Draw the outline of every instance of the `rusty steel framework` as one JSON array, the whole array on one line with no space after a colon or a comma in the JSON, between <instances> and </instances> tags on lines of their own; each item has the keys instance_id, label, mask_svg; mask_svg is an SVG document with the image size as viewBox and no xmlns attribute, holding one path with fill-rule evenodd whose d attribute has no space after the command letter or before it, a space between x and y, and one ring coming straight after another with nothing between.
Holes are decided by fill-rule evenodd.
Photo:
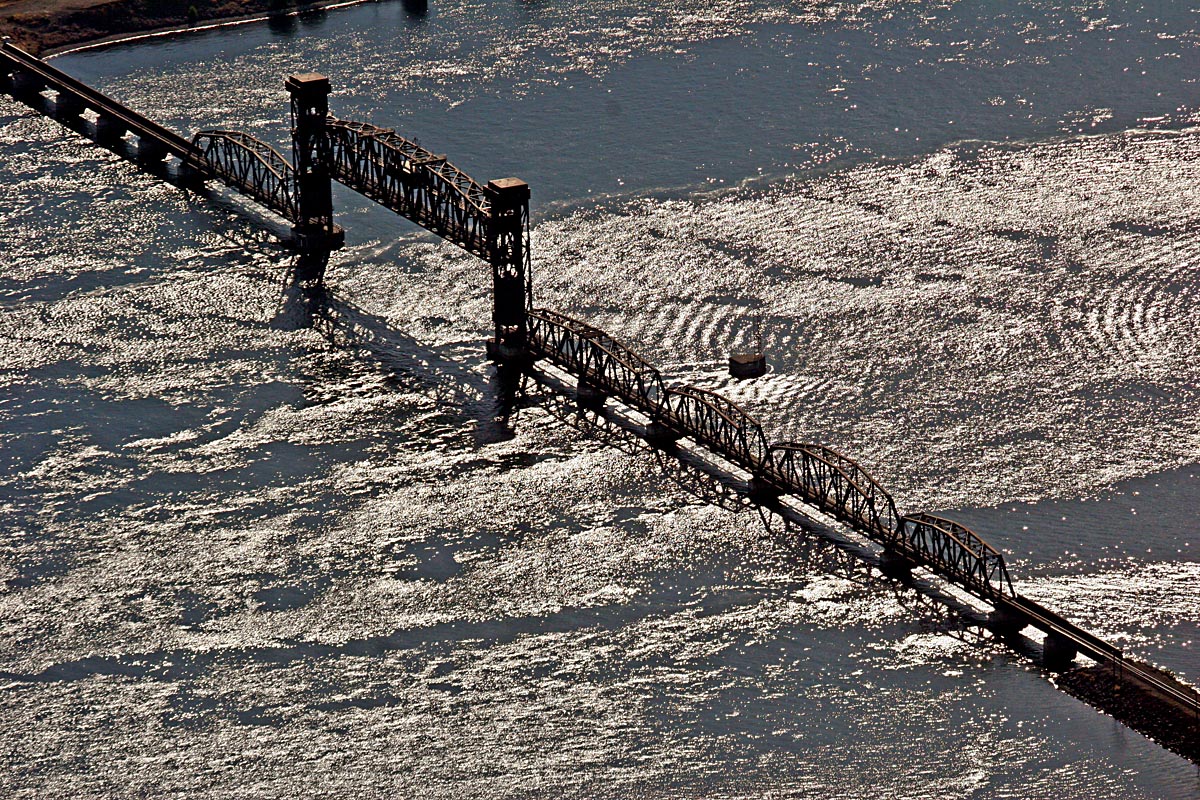
<instances>
[{"instance_id":1,"label":"rusty steel framework","mask_svg":"<svg viewBox=\"0 0 1200 800\"><path fill-rule=\"evenodd\" d=\"M970 585L989 598L1014 597L1015 593L1002 554L970 529L954 521L925 513L916 513L902 518L898 530L902 544L901 549L907 553L913 552L932 555L940 563L947 574L956 577L959 582Z\"/></svg>"},{"instance_id":2,"label":"rusty steel framework","mask_svg":"<svg viewBox=\"0 0 1200 800\"><path fill-rule=\"evenodd\" d=\"M523 348L528 328L527 312L532 302L531 259L529 244L529 187L521 180L507 177L482 185L440 155L434 154L391 130L365 123L329 118L325 126L332 178L490 263L493 274L493 317L497 347Z\"/></svg>"},{"instance_id":3,"label":"rusty steel framework","mask_svg":"<svg viewBox=\"0 0 1200 800\"><path fill-rule=\"evenodd\" d=\"M364 123L331 118L326 124L334 179L483 259L489 259L488 232L492 199L486 188L439 155L434 154L391 130Z\"/></svg>"},{"instance_id":4,"label":"rusty steel framework","mask_svg":"<svg viewBox=\"0 0 1200 800\"><path fill-rule=\"evenodd\" d=\"M619 398L655 423L682 437L688 437L750 473L754 479L782 495L792 495L844 523L912 563L921 565L985 598L1016 597L1002 554L966 527L952 521L924 514L901 517L891 496L860 464L825 445L784 442L769 445L760 423L740 407L721 395L691 385L667 387L656 366L600 329L557 312L537 308L529 312L530 325L527 346L533 358L545 358L577 377L583 385Z\"/></svg>"},{"instance_id":5,"label":"rusty steel framework","mask_svg":"<svg viewBox=\"0 0 1200 800\"><path fill-rule=\"evenodd\" d=\"M719 454L754 474L760 473L769 463L769 449L761 425L754 418L732 401L713 392L690 385L669 388L660 418L670 427L700 443L711 448Z\"/></svg>"},{"instance_id":6,"label":"rusty steel framework","mask_svg":"<svg viewBox=\"0 0 1200 800\"><path fill-rule=\"evenodd\" d=\"M202 155L214 175L228 186L250 197L291 222L296 222L299 216L294 168L275 148L244 132L220 130L202 130L193 135L192 143Z\"/></svg>"},{"instance_id":7,"label":"rusty steel framework","mask_svg":"<svg viewBox=\"0 0 1200 800\"><path fill-rule=\"evenodd\" d=\"M535 309L529 312L529 346L536 352L574 375L586 384L601 391L618 397L644 413L658 409L666 393L661 375L654 365L598 328L554 311Z\"/></svg>"},{"instance_id":8,"label":"rusty steel framework","mask_svg":"<svg viewBox=\"0 0 1200 800\"><path fill-rule=\"evenodd\" d=\"M889 545L895 540L899 519L893 499L874 478L853 460L826 446L814 444L778 443L771 446L771 475L781 487L830 515L867 534L873 540Z\"/></svg>"}]
</instances>

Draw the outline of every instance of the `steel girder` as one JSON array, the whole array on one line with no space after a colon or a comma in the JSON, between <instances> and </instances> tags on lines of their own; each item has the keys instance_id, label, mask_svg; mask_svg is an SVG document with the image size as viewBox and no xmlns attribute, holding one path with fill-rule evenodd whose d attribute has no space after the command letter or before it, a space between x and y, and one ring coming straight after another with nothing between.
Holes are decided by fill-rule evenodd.
<instances>
[{"instance_id":1,"label":"steel girder","mask_svg":"<svg viewBox=\"0 0 1200 800\"><path fill-rule=\"evenodd\" d=\"M390 130L364 123L331 118L327 123L334 179L482 258L492 260L488 240L488 231L492 200L488 190L446 160L445 156L436 155Z\"/></svg>"},{"instance_id":2,"label":"steel girder","mask_svg":"<svg viewBox=\"0 0 1200 800\"><path fill-rule=\"evenodd\" d=\"M830 448L815 444L779 443L772 445L770 451L770 468L776 481L788 490L834 517L849 523L875 540L888 545L895 540L899 519L892 497L869 473L851 459Z\"/></svg>"},{"instance_id":3,"label":"steel girder","mask_svg":"<svg viewBox=\"0 0 1200 800\"><path fill-rule=\"evenodd\" d=\"M538 309L529 311L529 331L528 346L538 355L545 357L595 388L618 397L647 415L656 413L667 393L660 372L649 362L599 329L577 320L549 310Z\"/></svg>"},{"instance_id":4,"label":"steel girder","mask_svg":"<svg viewBox=\"0 0 1200 800\"><path fill-rule=\"evenodd\" d=\"M859 463L824 445L785 442L768 445L760 424L731 400L694 386L665 387L660 371L646 359L594 326L549 310L539 309L530 311L529 346L536 356L547 358L588 385L619 398L642 413L705 446L786 494L794 495L898 553L985 598L1016 597L1002 554L971 530L950 520L927 514L899 515L892 497Z\"/></svg>"},{"instance_id":5,"label":"steel girder","mask_svg":"<svg viewBox=\"0 0 1200 800\"><path fill-rule=\"evenodd\" d=\"M768 446L760 424L736 404L721 395L690 385L669 388L661 416L670 426L699 443L707 445L723 456L754 474L760 474L769 462Z\"/></svg>"},{"instance_id":6,"label":"steel girder","mask_svg":"<svg viewBox=\"0 0 1200 800\"><path fill-rule=\"evenodd\" d=\"M275 149L251 135L242 132L221 130L205 130L195 134L191 142L200 152L214 175L227 185L259 202L290 221L298 222L299 214L295 188L295 175L291 164Z\"/></svg>"},{"instance_id":7,"label":"steel girder","mask_svg":"<svg viewBox=\"0 0 1200 800\"><path fill-rule=\"evenodd\" d=\"M902 539L908 547L924 555L926 561L932 559L936 569L944 575L955 578L961 583L969 585L987 597L1016 597L1002 554L971 530L954 521L924 513L918 513L902 517L899 530Z\"/></svg>"}]
</instances>

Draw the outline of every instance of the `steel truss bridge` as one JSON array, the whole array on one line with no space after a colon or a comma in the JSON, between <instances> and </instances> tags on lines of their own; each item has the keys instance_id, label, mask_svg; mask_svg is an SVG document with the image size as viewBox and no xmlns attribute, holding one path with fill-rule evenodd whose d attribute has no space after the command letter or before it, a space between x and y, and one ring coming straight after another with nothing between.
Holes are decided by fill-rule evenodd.
<instances>
[{"instance_id":1,"label":"steel truss bridge","mask_svg":"<svg viewBox=\"0 0 1200 800\"><path fill-rule=\"evenodd\" d=\"M186 140L6 42L0 48L0 90L77 130L159 176L191 187L216 180L291 223L300 255L322 263L342 242L342 232L333 220L331 182L337 181L488 262L492 267L494 336L488 353L507 368L531 369L536 361L546 360L578 380L578 403L597 407L612 398L645 418L644 440L655 452L670 456L685 438L749 476L741 502L770 508L789 498L830 517L882 548L883 563L902 569L922 568L990 605L992 628L1013 635L1028 625L1045 632L1044 663L1052 669L1065 669L1079 653L1116 666L1174 699L1181 708L1200 714L1196 700L1124 656L1120 650L1016 592L1002 553L964 525L930 513L900 513L893 497L859 464L825 444L770 441L758 421L728 398L694 385L668 385L655 365L599 328L557 312L532 307L527 184L512 177L480 184L445 159L388 129L332 117L328 111L329 81L318 74L292 75L285 83L291 96L292 160L248 133L207 129ZM93 123L81 122L87 109L96 115ZM126 146L130 135L138 140L136 149ZM173 171L163 168L167 159L175 160Z\"/></svg>"}]
</instances>

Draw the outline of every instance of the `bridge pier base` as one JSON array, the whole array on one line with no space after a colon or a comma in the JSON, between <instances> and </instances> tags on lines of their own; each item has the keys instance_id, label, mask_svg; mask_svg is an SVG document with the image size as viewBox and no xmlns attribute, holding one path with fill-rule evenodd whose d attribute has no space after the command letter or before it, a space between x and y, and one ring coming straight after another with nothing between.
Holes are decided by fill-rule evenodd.
<instances>
[{"instance_id":1,"label":"bridge pier base","mask_svg":"<svg viewBox=\"0 0 1200 800\"><path fill-rule=\"evenodd\" d=\"M1056 672L1064 672L1071 668L1078 653L1076 646L1068 640L1053 634L1047 634L1043 644L1042 664L1044 668Z\"/></svg>"},{"instance_id":2,"label":"bridge pier base","mask_svg":"<svg viewBox=\"0 0 1200 800\"><path fill-rule=\"evenodd\" d=\"M583 408L594 411L598 411L602 409L607 399L607 395L603 391L580 380L577 385L576 394L578 404Z\"/></svg>"},{"instance_id":3,"label":"bridge pier base","mask_svg":"<svg viewBox=\"0 0 1200 800\"><path fill-rule=\"evenodd\" d=\"M181 159L178 163L175 170L175 182L182 188L186 190L199 191L203 189L205 184L204 175L200 171Z\"/></svg>"},{"instance_id":4,"label":"bridge pier base","mask_svg":"<svg viewBox=\"0 0 1200 800\"><path fill-rule=\"evenodd\" d=\"M893 550L886 549L880 554L879 569L884 575L891 578L901 579L910 576L914 565L910 560L903 555Z\"/></svg>"},{"instance_id":5,"label":"bridge pier base","mask_svg":"<svg viewBox=\"0 0 1200 800\"><path fill-rule=\"evenodd\" d=\"M17 69L12 72L11 85L11 90L14 97L28 104L32 99L46 89L44 81L33 73L21 69Z\"/></svg>"},{"instance_id":6,"label":"bridge pier base","mask_svg":"<svg viewBox=\"0 0 1200 800\"><path fill-rule=\"evenodd\" d=\"M761 477L757 476L753 476L749 482L748 489L748 498L757 505L770 505L776 502L781 495L781 492Z\"/></svg>"},{"instance_id":7,"label":"bridge pier base","mask_svg":"<svg viewBox=\"0 0 1200 800\"><path fill-rule=\"evenodd\" d=\"M127 131L125 125L110 116L99 116L96 121L95 128L95 139L100 145L111 146L119 144Z\"/></svg>"},{"instance_id":8,"label":"bridge pier base","mask_svg":"<svg viewBox=\"0 0 1200 800\"><path fill-rule=\"evenodd\" d=\"M144 164L152 164L163 161L167 158L168 154L166 147L156 140L141 134L138 138L136 157L138 161Z\"/></svg>"},{"instance_id":9,"label":"bridge pier base","mask_svg":"<svg viewBox=\"0 0 1200 800\"><path fill-rule=\"evenodd\" d=\"M652 420L646 427L644 437L653 447L663 450L673 450L681 436L660 421Z\"/></svg>"},{"instance_id":10,"label":"bridge pier base","mask_svg":"<svg viewBox=\"0 0 1200 800\"><path fill-rule=\"evenodd\" d=\"M81 97L65 90L60 89L57 93L54 110L56 116L63 118L79 117L85 109L86 105Z\"/></svg>"},{"instance_id":11,"label":"bridge pier base","mask_svg":"<svg viewBox=\"0 0 1200 800\"><path fill-rule=\"evenodd\" d=\"M489 337L486 342L486 354L488 359L496 363L516 366L529 365L535 360L526 347L523 342L515 342L511 340L498 342L494 337Z\"/></svg>"},{"instance_id":12,"label":"bridge pier base","mask_svg":"<svg viewBox=\"0 0 1200 800\"><path fill-rule=\"evenodd\" d=\"M1027 617L1010 606L1003 604L998 604L988 616L988 627L999 636L1014 636L1027 626L1029 622Z\"/></svg>"}]
</instances>

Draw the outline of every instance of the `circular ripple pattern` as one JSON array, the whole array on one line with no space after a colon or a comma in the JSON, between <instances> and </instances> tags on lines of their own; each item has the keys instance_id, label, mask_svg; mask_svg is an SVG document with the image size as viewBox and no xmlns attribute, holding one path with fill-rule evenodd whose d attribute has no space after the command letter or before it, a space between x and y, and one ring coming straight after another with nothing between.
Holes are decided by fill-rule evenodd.
<instances>
[{"instance_id":1,"label":"circular ripple pattern","mask_svg":"<svg viewBox=\"0 0 1200 800\"><path fill-rule=\"evenodd\" d=\"M590 319L659 362L672 379L720 389L758 415L773 438L826 442L853 455L884 479L907 510L1091 492L1115 480L1195 460L1200 450L1197 342L1200 337L1200 251L1194 232L1200 219L1200 196L1178 188L1196 181L1200 134L1190 131L1173 135L1121 134L1022 147L959 145L911 163L858 168L835 176L697 201L640 202L603 216L591 211L542 225L537 232L540 301ZM751 347L759 326L774 372L760 381L736 382L724 377L723 360L730 351Z\"/></svg>"}]
</instances>

